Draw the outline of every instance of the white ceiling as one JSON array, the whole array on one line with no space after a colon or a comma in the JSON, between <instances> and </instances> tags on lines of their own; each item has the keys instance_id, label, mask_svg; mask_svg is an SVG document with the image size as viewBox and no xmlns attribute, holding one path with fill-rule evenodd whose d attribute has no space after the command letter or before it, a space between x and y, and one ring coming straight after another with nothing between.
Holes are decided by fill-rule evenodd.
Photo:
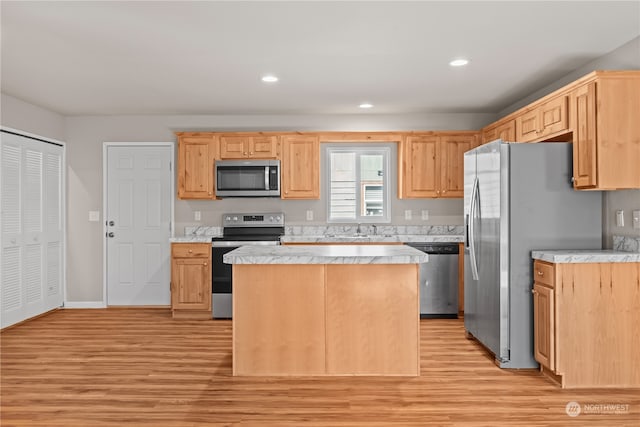
<instances>
[{"instance_id":1,"label":"white ceiling","mask_svg":"<svg viewBox=\"0 0 640 427\"><path fill-rule=\"evenodd\" d=\"M66 115L109 114L296 114L496 112L575 69L640 35L640 1L498 2L401 2L397 1L315 2L308 1L286 2L140 1L118 2L22 2L3 1L0 5L2 33L1 56L1 92ZM457 57L468 57L472 62L464 69L452 69L447 62ZM280 82L268 85L259 80L266 72L280 76ZM365 112L357 106L366 101L376 106Z\"/></svg>"}]
</instances>

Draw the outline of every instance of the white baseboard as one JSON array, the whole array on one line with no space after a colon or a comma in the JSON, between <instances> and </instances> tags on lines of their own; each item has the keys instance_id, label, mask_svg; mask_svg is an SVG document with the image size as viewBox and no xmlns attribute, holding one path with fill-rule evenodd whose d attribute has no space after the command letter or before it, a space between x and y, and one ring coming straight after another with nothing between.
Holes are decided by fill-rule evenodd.
<instances>
[{"instance_id":1,"label":"white baseboard","mask_svg":"<svg viewBox=\"0 0 640 427\"><path fill-rule=\"evenodd\" d=\"M81 301L77 302L71 301L66 301L62 308L67 309L99 309L106 308L106 304L101 301Z\"/></svg>"}]
</instances>

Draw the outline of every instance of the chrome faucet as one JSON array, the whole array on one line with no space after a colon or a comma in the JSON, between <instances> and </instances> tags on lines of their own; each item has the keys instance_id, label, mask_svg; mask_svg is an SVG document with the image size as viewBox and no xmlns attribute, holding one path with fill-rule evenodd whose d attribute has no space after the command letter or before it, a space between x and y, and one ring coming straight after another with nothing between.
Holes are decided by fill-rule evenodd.
<instances>
[{"instance_id":1,"label":"chrome faucet","mask_svg":"<svg viewBox=\"0 0 640 427\"><path fill-rule=\"evenodd\" d=\"M361 225L359 222L357 225L356 234L359 235L361 234Z\"/></svg>"},{"instance_id":2,"label":"chrome faucet","mask_svg":"<svg viewBox=\"0 0 640 427\"><path fill-rule=\"evenodd\" d=\"M373 230L373 235L377 235L377 226L375 224L371 224L371 226Z\"/></svg>"}]
</instances>

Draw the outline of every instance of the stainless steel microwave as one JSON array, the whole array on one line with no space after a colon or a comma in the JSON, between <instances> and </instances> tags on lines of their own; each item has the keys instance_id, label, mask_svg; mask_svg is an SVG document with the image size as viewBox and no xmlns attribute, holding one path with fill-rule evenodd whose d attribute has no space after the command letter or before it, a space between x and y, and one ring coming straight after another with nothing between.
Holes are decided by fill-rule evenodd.
<instances>
[{"instance_id":1,"label":"stainless steel microwave","mask_svg":"<svg viewBox=\"0 0 640 427\"><path fill-rule=\"evenodd\" d=\"M218 160L215 162L216 194L217 197L280 197L280 160Z\"/></svg>"}]
</instances>

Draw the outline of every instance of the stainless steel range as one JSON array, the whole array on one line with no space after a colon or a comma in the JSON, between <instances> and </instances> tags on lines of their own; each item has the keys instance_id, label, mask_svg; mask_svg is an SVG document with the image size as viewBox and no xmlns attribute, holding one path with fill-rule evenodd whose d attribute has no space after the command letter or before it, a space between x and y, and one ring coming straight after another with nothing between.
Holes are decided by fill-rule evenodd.
<instances>
[{"instance_id":1,"label":"stainless steel range","mask_svg":"<svg viewBox=\"0 0 640 427\"><path fill-rule=\"evenodd\" d=\"M232 265L223 263L223 255L241 246L250 245L280 245L280 238L284 233L284 212L276 213L230 213L222 215L223 236L212 238L212 296L213 318L232 318Z\"/></svg>"}]
</instances>

